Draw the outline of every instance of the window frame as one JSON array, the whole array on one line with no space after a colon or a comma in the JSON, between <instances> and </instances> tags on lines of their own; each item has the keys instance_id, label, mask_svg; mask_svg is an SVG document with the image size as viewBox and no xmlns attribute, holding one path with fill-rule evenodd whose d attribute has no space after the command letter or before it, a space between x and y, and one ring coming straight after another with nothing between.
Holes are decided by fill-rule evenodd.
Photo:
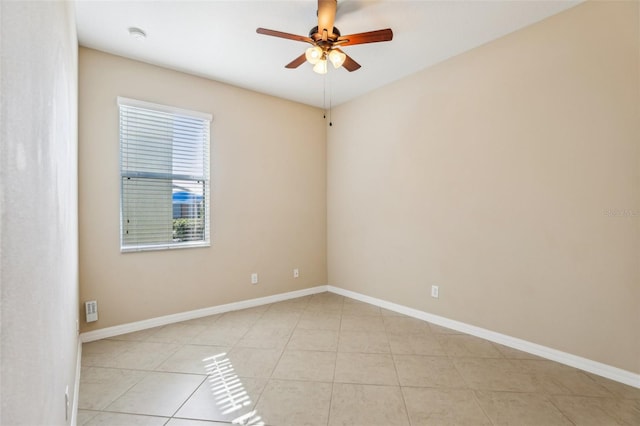
<instances>
[{"instance_id":1,"label":"window frame","mask_svg":"<svg viewBox=\"0 0 640 426\"><path fill-rule=\"evenodd\" d=\"M211 247L211 236L210 187L211 183L210 176L211 123L212 115L207 113L123 97L118 96L117 100L118 110L119 168L120 190L119 198L120 204L119 208L120 223L119 230L120 252L124 253L146 251L171 250L179 249L207 247ZM139 109L193 119L201 120L205 124L206 138L204 139L203 168L204 175L202 180L193 176L174 173L168 173L158 180L166 179L172 181L181 180L187 180L195 182L203 181L203 202L204 234L202 240L173 242L126 244L125 239L125 208L124 204L125 194L124 182L125 178L137 178L144 179L160 173L125 170L123 164L123 149L125 141L123 134L123 107ZM170 207L173 212L174 206L174 201L172 196ZM176 219L172 217L172 222Z\"/></svg>"}]
</instances>

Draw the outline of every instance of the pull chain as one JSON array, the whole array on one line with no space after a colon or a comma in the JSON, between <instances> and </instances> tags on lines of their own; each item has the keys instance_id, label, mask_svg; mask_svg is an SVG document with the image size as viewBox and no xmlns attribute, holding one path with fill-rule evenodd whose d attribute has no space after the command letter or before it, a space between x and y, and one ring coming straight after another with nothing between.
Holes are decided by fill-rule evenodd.
<instances>
[{"instance_id":1,"label":"pull chain","mask_svg":"<svg viewBox=\"0 0 640 426\"><path fill-rule=\"evenodd\" d=\"M329 79L329 125L331 128L332 124L332 88L331 79Z\"/></svg>"},{"instance_id":2,"label":"pull chain","mask_svg":"<svg viewBox=\"0 0 640 426\"><path fill-rule=\"evenodd\" d=\"M324 75L323 78L323 118L327 119L326 118L327 114L326 113L327 110L326 105L326 75Z\"/></svg>"},{"instance_id":3,"label":"pull chain","mask_svg":"<svg viewBox=\"0 0 640 426\"><path fill-rule=\"evenodd\" d=\"M323 83L323 107L324 113L323 118L327 119L327 75L325 73ZM331 81L329 81L329 106L328 110L329 120L329 126L332 126L332 120L331 116L332 106L332 100Z\"/></svg>"}]
</instances>

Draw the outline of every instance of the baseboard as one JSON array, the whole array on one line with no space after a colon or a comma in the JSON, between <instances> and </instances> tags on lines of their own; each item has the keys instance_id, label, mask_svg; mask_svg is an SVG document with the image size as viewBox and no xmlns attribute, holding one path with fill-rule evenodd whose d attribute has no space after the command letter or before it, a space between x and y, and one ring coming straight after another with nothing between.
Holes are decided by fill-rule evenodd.
<instances>
[{"instance_id":1,"label":"baseboard","mask_svg":"<svg viewBox=\"0 0 640 426\"><path fill-rule=\"evenodd\" d=\"M328 291L438 325L481 338L598 375L633 387L640 388L640 375L632 372L524 340L408 307L330 285L322 285L301 290L205 308L101 329L80 334L78 357L77 375L72 414L72 426L77 412L77 398L79 386L80 370L81 343L88 342L188 320L287 300Z\"/></svg>"},{"instance_id":2,"label":"baseboard","mask_svg":"<svg viewBox=\"0 0 640 426\"><path fill-rule=\"evenodd\" d=\"M475 326L397 304L333 286L327 285L327 290L331 292L364 302L392 311L396 312L481 338L576 368L640 389L640 375L632 372L544 346Z\"/></svg>"},{"instance_id":3,"label":"baseboard","mask_svg":"<svg viewBox=\"0 0 640 426\"><path fill-rule=\"evenodd\" d=\"M81 372L82 344L81 339L78 339L77 348L76 368L74 388L73 395L73 401L71 409L71 417L70 426L77 426L77 419L79 399L79 395Z\"/></svg>"},{"instance_id":4,"label":"baseboard","mask_svg":"<svg viewBox=\"0 0 640 426\"><path fill-rule=\"evenodd\" d=\"M284 293L258 298L221 305L163 316L121 325L109 327L92 331L81 333L80 338L83 343L89 342L156 327L213 315L282 301L328 291L326 285L320 285L315 287Z\"/></svg>"}]
</instances>

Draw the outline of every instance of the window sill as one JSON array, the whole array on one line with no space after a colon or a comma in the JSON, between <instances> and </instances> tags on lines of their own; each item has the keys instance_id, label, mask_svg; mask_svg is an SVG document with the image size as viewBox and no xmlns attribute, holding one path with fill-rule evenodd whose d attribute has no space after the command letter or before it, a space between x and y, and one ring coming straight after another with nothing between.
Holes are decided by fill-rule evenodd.
<instances>
[{"instance_id":1,"label":"window sill","mask_svg":"<svg viewBox=\"0 0 640 426\"><path fill-rule=\"evenodd\" d=\"M132 246L122 247L121 245L120 252L123 253L127 253L147 251L153 251L176 250L194 248L205 248L211 246L210 242L195 242L193 243L165 244L152 245L136 246Z\"/></svg>"}]
</instances>

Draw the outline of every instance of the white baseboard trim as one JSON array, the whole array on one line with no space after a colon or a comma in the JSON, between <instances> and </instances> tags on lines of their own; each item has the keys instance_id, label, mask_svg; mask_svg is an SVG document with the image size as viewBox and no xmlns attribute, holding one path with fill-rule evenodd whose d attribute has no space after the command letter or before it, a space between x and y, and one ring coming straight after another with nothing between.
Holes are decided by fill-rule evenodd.
<instances>
[{"instance_id":1,"label":"white baseboard trim","mask_svg":"<svg viewBox=\"0 0 640 426\"><path fill-rule=\"evenodd\" d=\"M71 425L74 426L77 410L80 373L81 343L84 343L179 322L203 317L287 300L328 291L438 325L481 338L598 375L633 387L640 388L640 375L629 371L544 346L475 326L394 303L330 285L323 285L305 289L200 309L145 320L101 329L80 334L76 382L75 386Z\"/></svg>"},{"instance_id":2,"label":"white baseboard trim","mask_svg":"<svg viewBox=\"0 0 640 426\"><path fill-rule=\"evenodd\" d=\"M111 337L156 327L213 315L287 300L297 298L327 291L327 285L322 285L315 287L284 293L226 304L159 317L149 319L120 325L82 333L80 335L81 342L85 343Z\"/></svg>"},{"instance_id":3,"label":"white baseboard trim","mask_svg":"<svg viewBox=\"0 0 640 426\"><path fill-rule=\"evenodd\" d=\"M75 380L73 394L73 401L71 409L71 417L70 426L77 426L77 419L79 398L79 394L81 373L82 344L81 340L78 338L77 348L76 369L75 376Z\"/></svg>"},{"instance_id":4,"label":"white baseboard trim","mask_svg":"<svg viewBox=\"0 0 640 426\"><path fill-rule=\"evenodd\" d=\"M326 285L328 291L377 306L392 311L396 312L481 338L576 368L640 389L640 375L632 372L544 346L468 324L418 310L337 287Z\"/></svg>"}]
</instances>

